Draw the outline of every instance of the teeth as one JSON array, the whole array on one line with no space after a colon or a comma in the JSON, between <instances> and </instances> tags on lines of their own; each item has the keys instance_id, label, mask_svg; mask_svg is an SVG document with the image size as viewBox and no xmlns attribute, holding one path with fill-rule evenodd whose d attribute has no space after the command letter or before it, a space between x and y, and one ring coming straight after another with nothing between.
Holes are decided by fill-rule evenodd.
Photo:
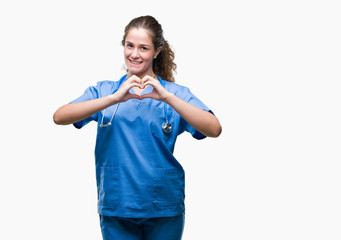
<instances>
[{"instance_id":1,"label":"teeth","mask_svg":"<svg viewBox=\"0 0 341 240\"><path fill-rule=\"evenodd\" d=\"M139 64L143 62L139 61L136 61L130 60L130 62L132 62L134 64Z\"/></svg>"}]
</instances>

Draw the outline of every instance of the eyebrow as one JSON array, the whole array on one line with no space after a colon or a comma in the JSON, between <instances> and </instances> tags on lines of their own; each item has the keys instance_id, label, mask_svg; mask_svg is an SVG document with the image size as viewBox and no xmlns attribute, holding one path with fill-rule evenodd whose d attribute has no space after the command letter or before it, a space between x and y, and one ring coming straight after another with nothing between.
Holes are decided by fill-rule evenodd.
<instances>
[{"instance_id":1,"label":"eyebrow","mask_svg":"<svg viewBox=\"0 0 341 240\"><path fill-rule=\"evenodd\" d=\"M139 44L139 46L146 47L150 47L150 45L146 44ZM126 41L126 43L134 45L135 44L129 41Z\"/></svg>"}]
</instances>

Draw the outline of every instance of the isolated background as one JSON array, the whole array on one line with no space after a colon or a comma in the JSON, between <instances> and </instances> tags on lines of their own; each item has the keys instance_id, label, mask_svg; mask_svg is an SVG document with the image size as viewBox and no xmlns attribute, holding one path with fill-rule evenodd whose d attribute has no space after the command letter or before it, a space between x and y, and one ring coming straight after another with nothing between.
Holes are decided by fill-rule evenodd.
<instances>
[{"instance_id":1,"label":"isolated background","mask_svg":"<svg viewBox=\"0 0 341 240\"><path fill-rule=\"evenodd\" d=\"M96 126L93 122L80 131L70 126L55 126L51 117L57 108L82 94L85 88L101 80L117 80L122 75L123 53L120 43L125 25L134 17L150 14L157 18L164 28L165 36L175 50L178 67L177 82L187 86L215 112L223 127L223 133L218 139L194 140L187 132L179 137L175 152L176 156L186 170L186 200L187 206L184 239L221 239L225 240L276 239L341 239L341 211L340 176L341 164L340 66L341 62L340 8L335 1L264 1L139 1L135 0L127 1L42 1L2 1L0 5L0 57L1 91L0 212L1 224L0 239L100 239L101 235L96 207L96 193L94 155Z\"/></svg>"}]
</instances>

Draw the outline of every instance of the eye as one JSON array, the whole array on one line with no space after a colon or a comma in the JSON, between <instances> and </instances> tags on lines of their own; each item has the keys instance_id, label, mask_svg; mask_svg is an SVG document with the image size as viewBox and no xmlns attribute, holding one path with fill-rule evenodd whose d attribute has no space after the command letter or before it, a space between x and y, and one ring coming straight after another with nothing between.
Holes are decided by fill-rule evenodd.
<instances>
[{"instance_id":1,"label":"eye","mask_svg":"<svg viewBox=\"0 0 341 240\"><path fill-rule=\"evenodd\" d=\"M130 43L126 43L126 47L128 48L132 48L134 46Z\"/></svg>"},{"instance_id":2,"label":"eye","mask_svg":"<svg viewBox=\"0 0 341 240\"><path fill-rule=\"evenodd\" d=\"M149 49L146 47L141 47L141 50L146 51Z\"/></svg>"}]
</instances>

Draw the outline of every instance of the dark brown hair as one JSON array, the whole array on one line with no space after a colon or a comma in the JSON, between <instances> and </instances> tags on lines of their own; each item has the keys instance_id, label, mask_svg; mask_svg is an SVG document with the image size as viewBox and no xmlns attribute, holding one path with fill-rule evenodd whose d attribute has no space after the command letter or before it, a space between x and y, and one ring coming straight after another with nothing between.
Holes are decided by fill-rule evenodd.
<instances>
[{"instance_id":1,"label":"dark brown hair","mask_svg":"<svg viewBox=\"0 0 341 240\"><path fill-rule=\"evenodd\" d=\"M122 43L124 47L126 37L130 29L135 28L142 28L147 30L150 32L155 51L160 47L162 47L162 49L155 59L153 61L153 69L154 73L160 76L164 80L171 82L175 82L173 74L176 70L176 65L174 62L174 53L169 44L163 37L163 32L162 27L154 17L150 16L142 16L131 20L129 24L125 28Z\"/></svg>"}]
</instances>

